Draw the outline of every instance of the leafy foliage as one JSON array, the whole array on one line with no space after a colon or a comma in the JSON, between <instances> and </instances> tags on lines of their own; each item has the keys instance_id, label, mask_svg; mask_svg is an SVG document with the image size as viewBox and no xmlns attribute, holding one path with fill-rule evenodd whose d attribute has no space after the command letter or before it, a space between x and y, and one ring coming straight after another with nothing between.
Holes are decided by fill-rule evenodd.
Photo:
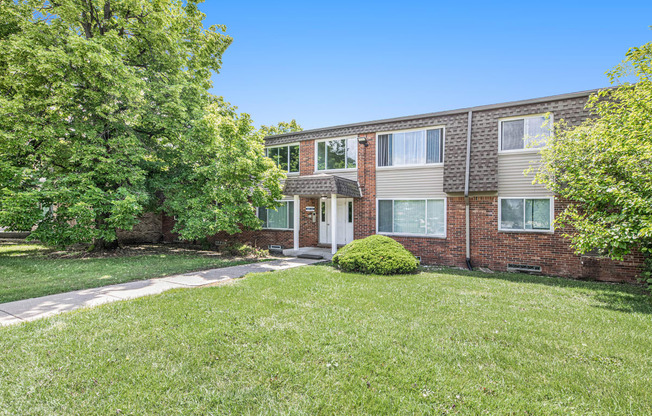
<instances>
[{"instance_id":1,"label":"leafy foliage","mask_svg":"<svg viewBox=\"0 0 652 416\"><path fill-rule=\"evenodd\" d=\"M413 273L417 270L418 262L416 258L397 241L386 236L378 235L373 235L363 239L355 240L339 250L334 256L332 262L344 271L384 275Z\"/></svg>"},{"instance_id":2,"label":"leafy foliage","mask_svg":"<svg viewBox=\"0 0 652 416\"><path fill-rule=\"evenodd\" d=\"M614 259L620 259L637 248L648 254L652 247L652 93L652 42L629 50L623 63L608 73L613 84L625 77L636 77L637 83L624 83L614 89L602 90L590 97L587 107L593 116L576 127L570 128L563 122L557 123L555 136L542 151L542 162L535 180L564 198L573 201L557 219L557 223L570 227L567 234L577 252L584 253L596 249Z\"/></svg>"},{"instance_id":3,"label":"leafy foliage","mask_svg":"<svg viewBox=\"0 0 652 416\"><path fill-rule=\"evenodd\" d=\"M34 229L32 236L50 244L68 245L80 242L110 242L116 240L116 228L131 229L143 212L162 207L180 219L176 231L187 240L219 230L237 232L239 223L256 228L254 205L269 206L280 193L279 171L264 159L262 138L266 130L255 131L247 114L238 115L233 107L208 93L212 74L220 70L222 55L231 42L223 26L202 27L204 16L197 8L198 0L103 0L75 1L20 0L0 2L0 225L19 230ZM296 123L279 127L297 129Z\"/></svg>"}]
</instances>

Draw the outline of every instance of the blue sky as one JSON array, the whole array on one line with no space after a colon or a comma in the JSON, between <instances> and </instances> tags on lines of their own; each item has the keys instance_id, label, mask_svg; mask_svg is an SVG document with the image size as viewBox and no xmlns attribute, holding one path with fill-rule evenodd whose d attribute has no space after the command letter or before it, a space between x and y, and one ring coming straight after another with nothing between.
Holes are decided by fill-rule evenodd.
<instances>
[{"instance_id":1,"label":"blue sky","mask_svg":"<svg viewBox=\"0 0 652 416\"><path fill-rule=\"evenodd\" d=\"M223 57L222 72L214 76L214 92L253 117L256 125L295 120L305 129L537 97L609 86L605 72L623 59L628 48L652 41L652 1L586 2L581 1L447 2L384 1L370 2L335 1L265 2L207 0L200 8L207 15L205 25L224 24L234 41Z\"/></svg>"}]
</instances>

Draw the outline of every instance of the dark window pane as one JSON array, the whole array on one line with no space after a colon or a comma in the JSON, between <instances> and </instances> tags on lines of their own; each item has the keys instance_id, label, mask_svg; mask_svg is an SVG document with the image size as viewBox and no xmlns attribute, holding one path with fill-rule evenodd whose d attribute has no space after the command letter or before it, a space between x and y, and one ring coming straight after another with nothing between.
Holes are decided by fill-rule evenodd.
<instances>
[{"instance_id":1,"label":"dark window pane","mask_svg":"<svg viewBox=\"0 0 652 416\"><path fill-rule=\"evenodd\" d=\"M427 130L427 152L426 163L441 163L442 149L442 129L437 129L433 130Z\"/></svg>"},{"instance_id":2,"label":"dark window pane","mask_svg":"<svg viewBox=\"0 0 652 416\"><path fill-rule=\"evenodd\" d=\"M286 172L288 172L288 147L281 147L277 149L279 150L278 157L278 165L280 169Z\"/></svg>"},{"instance_id":3,"label":"dark window pane","mask_svg":"<svg viewBox=\"0 0 652 416\"><path fill-rule=\"evenodd\" d=\"M321 222L326 222L326 202L324 201L321 202L321 207L320 211L321 215Z\"/></svg>"},{"instance_id":4,"label":"dark window pane","mask_svg":"<svg viewBox=\"0 0 652 416\"><path fill-rule=\"evenodd\" d=\"M290 147L290 161L289 172L299 172L299 157L300 159L299 145L295 145Z\"/></svg>"},{"instance_id":5,"label":"dark window pane","mask_svg":"<svg viewBox=\"0 0 652 416\"><path fill-rule=\"evenodd\" d=\"M294 201L290 201L287 203L288 207L288 227L289 229L293 229L294 221Z\"/></svg>"},{"instance_id":6,"label":"dark window pane","mask_svg":"<svg viewBox=\"0 0 652 416\"><path fill-rule=\"evenodd\" d=\"M327 146L326 151L327 151L326 160L327 169L345 169L346 157L345 158L346 151L346 140L342 139L343 140L332 140L327 142Z\"/></svg>"},{"instance_id":7,"label":"dark window pane","mask_svg":"<svg viewBox=\"0 0 652 416\"><path fill-rule=\"evenodd\" d=\"M350 201L348 203L348 222L351 223L353 222L353 203L354 202Z\"/></svg>"},{"instance_id":8,"label":"dark window pane","mask_svg":"<svg viewBox=\"0 0 652 416\"><path fill-rule=\"evenodd\" d=\"M524 149L524 119L520 120L504 121L501 122L501 132L502 136L501 141L501 150L507 150Z\"/></svg>"},{"instance_id":9,"label":"dark window pane","mask_svg":"<svg viewBox=\"0 0 652 416\"><path fill-rule=\"evenodd\" d=\"M258 210L258 217L261 221L263 229L267 227L267 209L263 207L259 207Z\"/></svg>"},{"instance_id":10,"label":"dark window pane","mask_svg":"<svg viewBox=\"0 0 652 416\"><path fill-rule=\"evenodd\" d=\"M380 200L378 204L378 232L385 232L389 233L393 232L393 201L389 200Z\"/></svg>"},{"instance_id":11,"label":"dark window pane","mask_svg":"<svg viewBox=\"0 0 652 416\"><path fill-rule=\"evenodd\" d=\"M524 199L501 199L501 229L524 229Z\"/></svg>"},{"instance_id":12,"label":"dark window pane","mask_svg":"<svg viewBox=\"0 0 652 416\"><path fill-rule=\"evenodd\" d=\"M317 157L317 168L318 170L322 170L326 169L326 142L320 142L316 145L318 146Z\"/></svg>"},{"instance_id":13,"label":"dark window pane","mask_svg":"<svg viewBox=\"0 0 652 416\"><path fill-rule=\"evenodd\" d=\"M379 148L378 153L378 166L392 166L392 135L390 134L388 135L382 135L378 136L378 144Z\"/></svg>"},{"instance_id":14,"label":"dark window pane","mask_svg":"<svg viewBox=\"0 0 652 416\"><path fill-rule=\"evenodd\" d=\"M278 167L278 160L279 148L270 148L272 149L268 149L268 157L273 160L276 164Z\"/></svg>"}]
</instances>

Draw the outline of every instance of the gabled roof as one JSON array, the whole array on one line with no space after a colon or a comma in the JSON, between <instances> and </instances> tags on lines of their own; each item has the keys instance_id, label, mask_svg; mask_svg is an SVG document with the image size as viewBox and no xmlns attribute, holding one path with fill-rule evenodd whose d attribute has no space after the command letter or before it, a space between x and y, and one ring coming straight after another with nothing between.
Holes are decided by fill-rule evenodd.
<instances>
[{"instance_id":1,"label":"gabled roof","mask_svg":"<svg viewBox=\"0 0 652 416\"><path fill-rule=\"evenodd\" d=\"M312 175L292 177L288 177L285 181L283 193L285 195L314 196L318 197L323 196L328 196L335 193L339 196L351 198L358 198L362 196L357 181L333 175L323 174Z\"/></svg>"}]
</instances>

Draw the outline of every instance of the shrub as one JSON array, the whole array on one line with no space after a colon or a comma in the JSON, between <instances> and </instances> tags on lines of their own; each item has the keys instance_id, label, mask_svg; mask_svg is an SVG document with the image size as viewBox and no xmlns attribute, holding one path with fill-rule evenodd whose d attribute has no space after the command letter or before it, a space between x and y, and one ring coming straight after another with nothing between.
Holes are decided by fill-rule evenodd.
<instances>
[{"instance_id":1,"label":"shrub","mask_svg":"<svg viewBox=\"0 0 652 416\"><path fill-rule=\"evenodd\" d=\"M380 235L374 235L369 237L351 242L339 250L334 256L332 262L344 271L383 275L412 273L416 271L418 266L418 260L398 242L388 237Z\"/></svg>"},{"instance_id":2,"label":"shrub","mask_svg":"<svg viewBox=\"0 0 652 416\"><path fill-rule=\"evenodd\" d=\"M228 255L242 257L267 257L269 254L268 250L261 249L247 244L236 242L232 242L220 247L220 252Z\"/></svg>"}]
</instances>

